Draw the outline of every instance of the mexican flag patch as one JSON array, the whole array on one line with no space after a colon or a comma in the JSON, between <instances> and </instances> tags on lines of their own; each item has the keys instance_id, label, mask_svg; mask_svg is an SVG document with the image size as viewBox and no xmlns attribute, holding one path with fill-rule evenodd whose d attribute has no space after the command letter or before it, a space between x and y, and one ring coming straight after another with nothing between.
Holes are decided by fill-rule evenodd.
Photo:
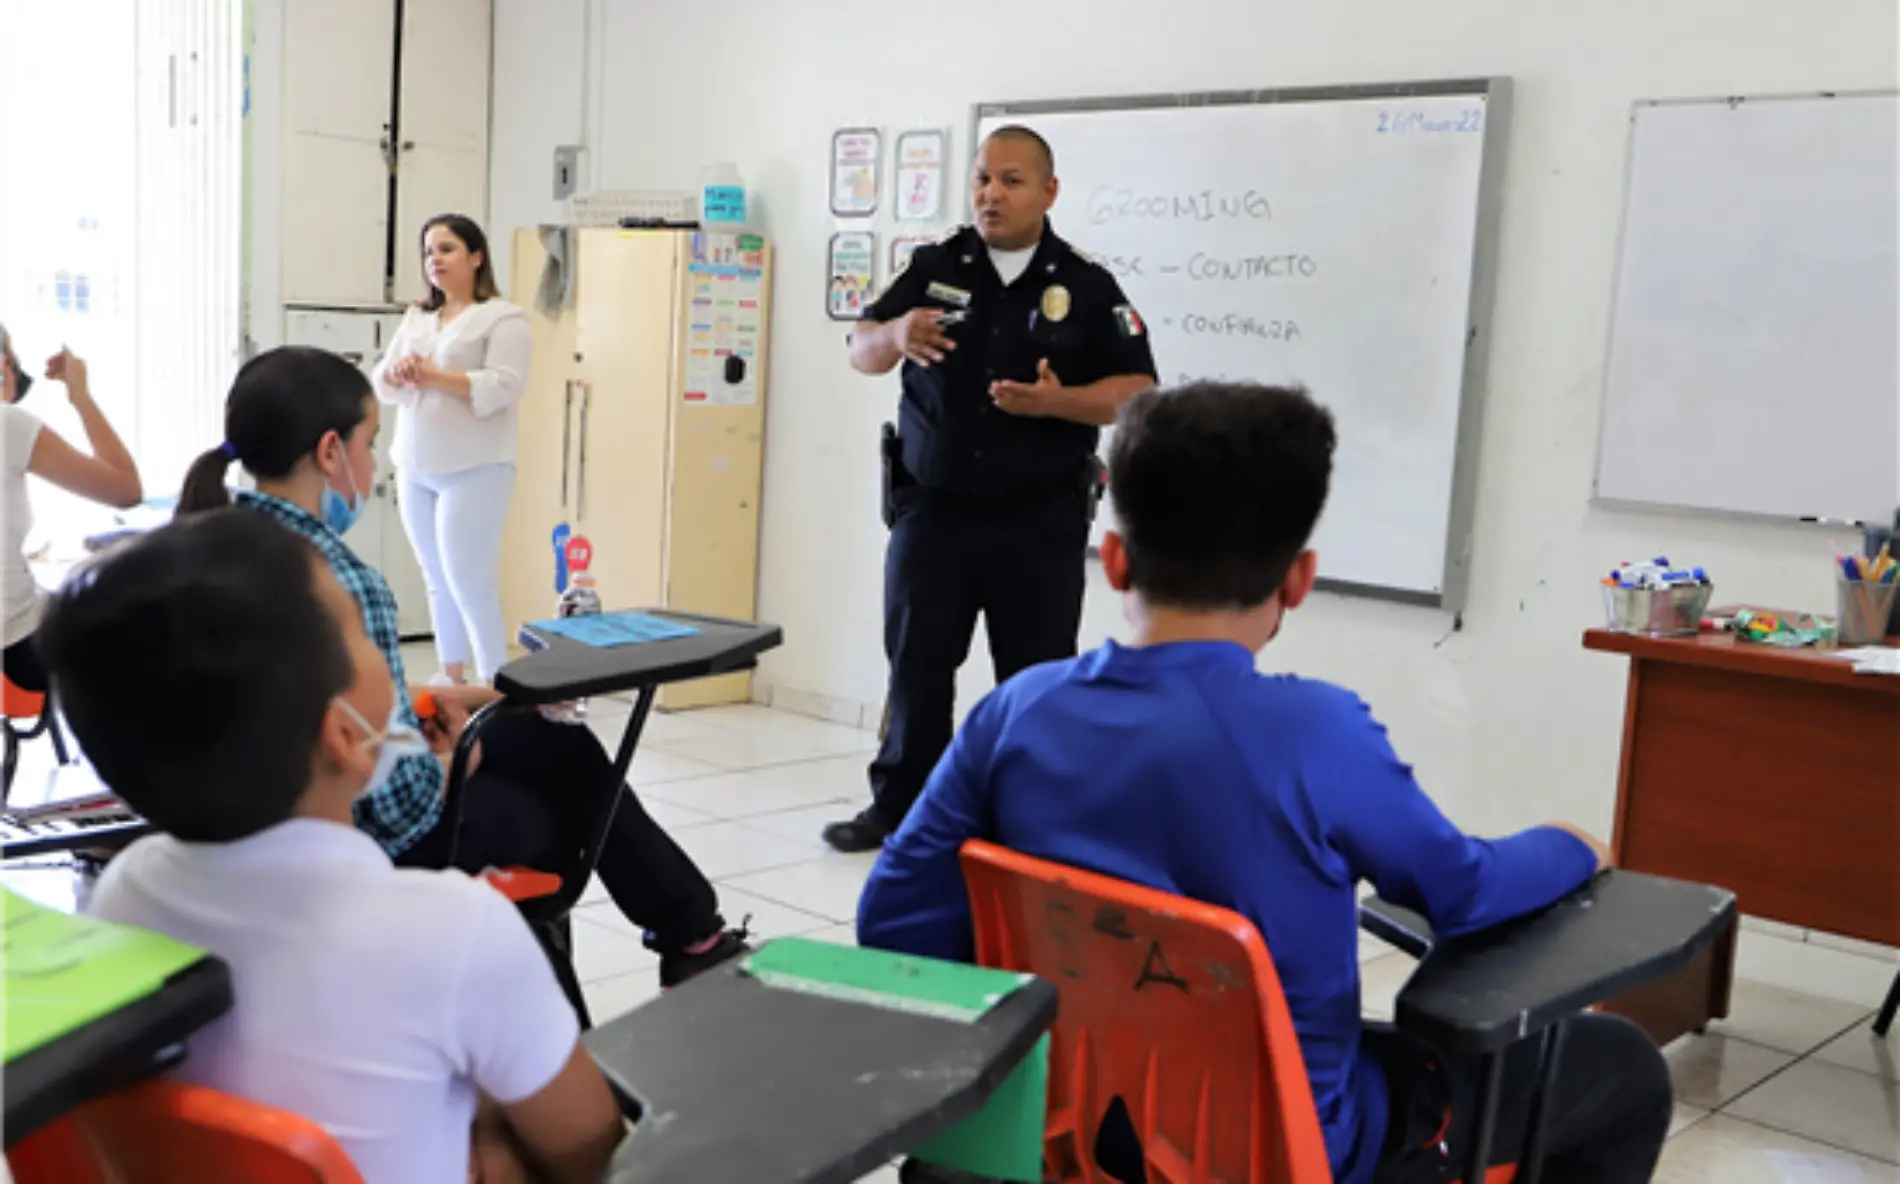
<instances>
[{"instance_id":1,"label":"mexican flag patch","mask_svg":"<svg viewBox=\"0 0 1900 1184\"><path fill-rule=\"evenodd\" d=\"M1126 338L1141 337L1145 332L1145 325L1136 310L1130 305L1124 304L1115 307L1113 311L1121 335Z\"/></svg>"}]
</instances>

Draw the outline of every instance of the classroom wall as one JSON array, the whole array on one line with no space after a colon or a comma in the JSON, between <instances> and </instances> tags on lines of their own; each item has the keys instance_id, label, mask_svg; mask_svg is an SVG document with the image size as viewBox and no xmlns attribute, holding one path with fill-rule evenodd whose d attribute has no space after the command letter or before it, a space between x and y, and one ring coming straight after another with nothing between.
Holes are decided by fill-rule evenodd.
<instances>
[{"instance_id":1,"label":"classroom wall","mask_svg":"<svg viewBox=\"0 0 1900 1184\"><path fill-rule=\"evenodd\" d=\"M884 672L880 630L882 529L877 516L875 433L895 403L897 381L858 378L846 367L842 328L821 313L828 136L840 125L951 126L961 159L973 101L1506 74L1517 84L1504 202L1492 382L1482 444L1473 590L1460 630L1442 613L1322 596L1293 619L1261 664L1334 679L1364 694L1435 796L1467 826L1498 829L1561 815L1608 832L1622 719L1623 662L1582 652L1578 635L1601 615L1597 578L1612 563L1662 553L1709 567L1721 598L1827 607L1830 534L1810 528L1596 510L1589 503L1630 102L1639 98L1893 87L1896 80L1895 8L1889 0L1835 0L1803 7L1772 0L1439 0L1431 5L1372 0L1175 0L1167 5L1110 0L967 0L954 4L708 2L677 6L622 0L497 0L492 221L497 232L560 215L548 194L551 146L577 136L587 100L597 102L591 160L604 187L690 189L706 162L735 160L765 211L777 249L760 610L785 628L786 646L766 659L760 680L787 702L854 719L881 699ZM1093 575L1083 644L1122 633L1119 606ZM593 95L582 95L581 23L590 6L603 68ZM963 684L967 699L989 686L981 638Z\"/></svg>"}]
</instances>

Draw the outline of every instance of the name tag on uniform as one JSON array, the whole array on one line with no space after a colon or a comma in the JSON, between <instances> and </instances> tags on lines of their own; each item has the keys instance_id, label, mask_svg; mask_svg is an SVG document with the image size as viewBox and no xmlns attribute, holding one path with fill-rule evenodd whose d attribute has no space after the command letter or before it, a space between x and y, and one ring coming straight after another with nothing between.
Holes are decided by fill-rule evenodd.
<instances>
[{"instance_id":1,"label":"name tag on uniform","mask_svg":"<svg viewBox=\"0 0 1900 1184\"><path fill-rule=\"evenodd\" d=\"M969 291L939 282L933 282L928 285L926 294L928 298L941 301L959 308L968 308L972 297Z\"/></svg>"}]
</instances>

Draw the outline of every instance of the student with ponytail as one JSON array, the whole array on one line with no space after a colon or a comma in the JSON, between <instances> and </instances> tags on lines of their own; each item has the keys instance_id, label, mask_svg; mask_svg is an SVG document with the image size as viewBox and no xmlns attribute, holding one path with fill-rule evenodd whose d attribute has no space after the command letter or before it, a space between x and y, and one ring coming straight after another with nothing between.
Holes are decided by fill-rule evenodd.
<instances>
[{"instance_id":1,"label":"student with ponytail","mask_svg":"<svg viewBox=\"0 0 1900 1184\"><path fill-rule=\"evenodd\" d=\"M266 515L310 541L363 612L365 624L392 671L399 723L419 728L399 646L395 600L383 576L353 553L341 537L360 516L375 476L375 445L381 411L367 378L342 357L312 348L286 347L259 354L240 370L226 403L225 440L193 463L180 497L180 516L232 504ZM582 822L588 796L572 787L601 783L612 764L591 731L529 714L503 720L486 734L467 788L457 865L470 873L491 866L557 863ZM742 935L726 930L710 882L624 787L597 870L609 895L661 956L661 983L670 986L743 950ZM357 801L355 820L401 866L442 867L448 859L450 825L443 817L444 763L470 713L496 696L486 687L436 688L441 726L429 730L434 753L404 757L380 788ZM225 482L234 463L251 474L257 488L232 494Z\"/></svg>"}]
</instances>

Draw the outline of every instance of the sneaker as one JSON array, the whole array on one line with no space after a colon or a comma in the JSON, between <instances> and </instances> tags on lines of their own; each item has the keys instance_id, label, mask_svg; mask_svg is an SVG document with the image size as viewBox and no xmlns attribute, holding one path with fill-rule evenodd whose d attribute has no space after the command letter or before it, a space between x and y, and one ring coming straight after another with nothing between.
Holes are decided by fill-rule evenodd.
<instances>
[{"instance_id":1,"label":"sneaker","mask_svg":"<svg viewBox=\"0 0 1900 1184\"><path fill-rule=\"evenodd\" d=\"M712 945L696 953L679 952L662 955L660 963L660 984L663 990L670 989L731 959L751 952L748 916L737 929L724 929Z\"/></svg>"},{"instance_id":2,"label":"sneaker","mask_svg":"<svg viewBox=\"0 0 1900 1184\"><path fill-rule=\"evenodd\" d=\"M874 807L867 807L851 819L830 824L823 829L822 836L825 842L834 849L847 854L879 850L892 832L876 814Z\"/></svg>"}]
</instances>

